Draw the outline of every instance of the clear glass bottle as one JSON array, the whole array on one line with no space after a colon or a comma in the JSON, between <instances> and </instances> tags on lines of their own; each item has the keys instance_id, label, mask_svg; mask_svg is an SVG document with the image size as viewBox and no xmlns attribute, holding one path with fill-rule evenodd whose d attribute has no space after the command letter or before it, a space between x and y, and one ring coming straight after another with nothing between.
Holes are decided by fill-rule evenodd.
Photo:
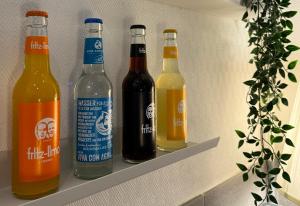
<instances>
[{"instance_id":1,"label":"clear glass bottle","mask_svg":"<svg viewBox=\"0 0 300 206\"><path fill-rule=\"evenodd\" d=\"M112 86L110 81L105 73L104 67L103 54L102 31L102 20L97 18L89 18L85 20L86 34L85 38L83 71L74 89L75 125L75 130L73 160L73 165L74 175L83 179L93 179L107 174L112 172L112 90Z\"/></svg>"},{"instance_id":2,"label":"clear glass bottle","mask_svg":"<svg viewBox=\"0 0 300 206\"><path fill-rule=\"evenodd\" d=\"M48 21L48 13L44 11L28 11L26 14L26 31L25 54L25 62L24 71L14 87L13 96L13 128L12 161L12 192L18 197L28 199L34 199L56 191L59 185L60 167L60 93L58 85L50 70L47 27Z\"/></svg>"},{"instance_id":3,"label":"clear glass bottle","mask_svg":"<svg viewBox=\"0 0 300 206\"><path fill-rule=\"evenodd\" d=\"M176 38L178 32L174 29L166 29L164 32L164 37L165 41L164 44L163 69L156 82L157 102L157 143L158 149L166 151L173 151L181 148L186 147L187 133L187 125L186 102L186 89L185 82L182 76L179 71L178 66L178 52Z\"/></svg>"}]
</instances>

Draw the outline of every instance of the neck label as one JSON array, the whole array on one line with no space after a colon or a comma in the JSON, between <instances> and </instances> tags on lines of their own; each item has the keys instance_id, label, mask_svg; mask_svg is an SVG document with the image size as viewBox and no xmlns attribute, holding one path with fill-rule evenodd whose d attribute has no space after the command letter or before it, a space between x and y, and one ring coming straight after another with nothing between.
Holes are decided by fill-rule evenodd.
<instances>
[{"instance_id":1,"label":"neck label","mask_svg":"<svg viewBox=\"0 0 300 206\"><path fill-rule=\"evenodd\" d=\"M132 57L145 57L146 55L146 45L144 44L131 44L131 48L130 55Z\"/></svg>"},{"instance_id":2,"label":"neck label","mask_svg":"<svg viewBox=\"0 0 300 206\"><path fill-rule=\"evenodd\" d=\"M163 57L166 58L173 58L177 59L178 55L178 51L176 46L165 46L164 48L164 52Z\"/></svg>"},{"instance_id":3,"label":"neck label","mask_svg":"<svg viewBox=\"0 0 300 206\"><path fill-rule=\"evenodd\" d=\"M84 64L102 64L104 63L103 56L103 47L102 38L87 38L85 39L84 56Z\"/></svg>"},{"instance_id":4,"label":"neck label","mask_svg":"<svg viewBox=\"0 0 300 206\"><path fill-rule=\"evenodd\" d=\"M27 38L26 36L25 49L25 54L47 54L49 53L48 48L48 37L46 36L28 36Z\"/></svg>"}]
</instances>

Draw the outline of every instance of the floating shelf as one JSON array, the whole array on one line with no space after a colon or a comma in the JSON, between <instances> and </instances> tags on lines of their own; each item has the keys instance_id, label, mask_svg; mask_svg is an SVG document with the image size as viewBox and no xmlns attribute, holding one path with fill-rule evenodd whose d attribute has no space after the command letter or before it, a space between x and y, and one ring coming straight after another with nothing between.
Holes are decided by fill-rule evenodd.
<instances>
[{"instance_id":1,"label":"floating shelf","mask_svg":"<svg viewBox=\"0 0 300 206\"><path fill-rule=\"evenodd\" d=\"M0 189L0 205L7 206L17 206L21 205L28 206L57 206L66 204L89 196L127 181L161 168L184 159L208 150L217 146L220 138L218 137L199 143L189 143L188 147L171 153L159 152L156 158L139 164L129 164L123 161L120 155L114 157L114 169L113 173L97 179L88 181L75 178L70 168L62 172L61 179L61 185L59 191L50 195L34 200L21 200L14 197L11 193L11 187Z\"/></svg>"}]
</instances>

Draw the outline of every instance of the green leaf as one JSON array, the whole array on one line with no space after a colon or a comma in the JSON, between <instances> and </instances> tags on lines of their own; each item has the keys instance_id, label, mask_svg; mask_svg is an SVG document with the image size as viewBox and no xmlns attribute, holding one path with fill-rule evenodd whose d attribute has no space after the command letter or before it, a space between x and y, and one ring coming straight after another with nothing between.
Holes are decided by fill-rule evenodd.
<instances>
[{"instance_id":1,"label":"green leaf","mask_svg":"<svg viewBox=\"0 0 300 206\"><path fill-rule=\"evenodd\" d=\"M253 183L258 187L263 187L264 185L261 181L257 181Z\"/></svg>"},{"instance_id":2,"label":"green leaf","mask_svg":"<svg viewBox=\"0 0 300 206\"><path fill-rule=\"evenodd\" d=\"M288 66L288 70L289 69L291 70L295 68L298 62L297 60L290 62Z\"/></svg>"},{"instance_id":3,"label":"green leaf","mask_svg":"<svg viewBox=\"0 0 300 206\"><path fill-rule=\"evenodd\" d=\"M262 200L261 196L255 193L251 193L255 200L255 201L259 201L257 202L261 201L262 201Z\"/></svg>"},{"instance_id":4,"label":"green leaf","mask_svg":"<svg viewBox=\"0 0 300 206\"><path fill-rule=\"evenodd\" d=\"M281 158L281 159L286 161L290 159L291 155L292 154L282 154L280 158Z\"/></svg>"},{"instance_id":5,"label":"green leaf","mask_svg":"<svg viewBox=\"0 0 300 206\"><path fill-rule=\"evenodd\" d=\"M252 158L252 155L251 154L247 152L243 152L244 156L247 158Z\"/></svg>"},{"instance_id":6,"label":"green leaf","mask_svg":"<svg viewBox=\"0 0 300 206\"><path fill-rule=\"evenodd\" d=\"M238 144L238 149L241 148L244 143L244 140L240 140Z\"/></svg>"},{"instance_id":7,"label":"green leaf","mask_svg":"<svg viewBox=\"0 0 300 206\"><path fill-rule=\"evenodd\" d=\"M285 140L286 144L292 147L295 147L291 139L287 138Z\"/></svg>"},{"instance_id":8,"label":"green leaf","mask_svg":"<svg viewBox=\"0 0 300 206\"><path fill-rule=\"evenodd\" d=\"M288 45L286 48L287 50L292 51L296 51L300 49L298 46L292 45Z\"/></svg>"},{"instance_id":9,"label":"green leaf","mask_svg":"<svg viewBox=\"0 0 300 206\"><path fill-rule=\"evenodd\" d=\"M284 83L281 83L278 87L278 88L283 89L285 89L288 85Z\"/></svg>"},{"instance_id":10,"label":"green leaf","mask_svg":"<svg viewBox=\"0 0 300 206\"><path fill-rule=\"evenodd\" d=\"M290 29L292 30L293 28L293 24L290 20L286 20L286 26Z\"/></svg>"},{"instance_id":11,"label":"green leaf","mask_svg":"<svg viewBox=\"0 0 300 206\"><path fill-rule=\"evenodd\" d=\"M282 175L283 178L287 181L291 183L290 177L288 173L287 172L283 172Z\"/></svg>"},{"instance_id":12,"label":"green leaf","mask_svg":"<svg viewBox=\"0 0 300 206\"><path fill-rule=\"evenodd\" d=\"M288 106L288 100L286 98L282 98L281 100L282 104L285 104L283 105Z\"/></svg>"},{"instance_id":13,"label":"green leaf","mask_svg":"<svg viewBox=\"0 0 300 206\"><path fill-rule=\"evenodd\" d=\"M271 184L273 187L277 189L282 188L277 182L272 182Z\"/></svg>"},{"instance_id":14,"label":"green leaf","mask_svg":"<svg viewBox=\"0 0 300 206\"><path fill-rule=\"evenodd\" d=\"M247 171L247 167L245 165L238 163L237 164L237 165L241 171Z\"/></svg>"},{"instance_id":15,"label":"green leaf","mask_svg":"<svg viewBox=\"0 0 300 206\"><path fill-rule=\"evenodd\" d=\"M278 205L278 203L276 199L273 195L269 195L269 199L272 200L270 201Z\"/></svg>"},{"instance_id":16,"label":"green leaf","mask_svg":"<svg viewBox=\"0 0 300 206\"><path fill-rule=\"evenodd\" d=\"M284 39L285 38L290 35L293 31L291 30L286 30L282 32L281 35Z\"/></svg>"},{"instance_id":17,"label":"green leaf","mask_svg":"<svg viewBox=\"0 0 300 206\"><path fill-rule=\"evenodd\" d=\"M288 77L290 80L291 81L296 83L297 81L297 80L294 74L292 73L288 73Z\"/></svg>"},{"instance_id":18,"label":"green leaf","mask_svg":"<svg viewBox=\"0 0 300 206\"><path fill-rule=\"evenodd\" d=\"M273 169L269 171L269 174L275 175L279 174L281 170L279 169L281 168L273 168Z\"/></svg>"},{"instance_id":19,"label":"green leaf","mask_svg":"<svg viewBox=\"0 0 300 206\"><path fill-rule=\"evenodd\" d=\"M239 130L235 130L236 134L241 138L247 137L246 136L243 132Z\"/></svg>"},{"instance_id":20,"label":"green leaf","mask_svg":"<svg viewBox=\"0 0 300 206\"><path fill-rule=\"evenodd\" d=\"M290 11L282 13L282 16L288 18L290 18L296 15L297 13L297 11Z\"/></svg>"},{"instance_id":21,"label":"green leaf","mask_svg":"<svg viewBox=\"0 0 300 206\"><path fill-rule=\"evenodd\" d=\"M255 156L256 157L261 155L261 151L255 151L257 152L252 152L252 156Z\"/></svg>"},{"instance_id":22,"label":"green leaf","mask_svg":"<svg viewBox=\"0 0 300 206\"><path fill-rule=\"evenodd\" d=\"M272 132L276 134L281 133L281 130L277 127L273 127L272 130Z\"/></svg>"},{"instance_id":23,"label":"green leaf","mask_svg":"<svg viewBox=\"0 0 300 206\"><path fill-rule=\"evenodd\" d=\"M273 122L268 119L263 119L262 122L262 124L267 125L271 125L272 123Z\"/></svg>"},{"instance_id":24,"label":"green leaf","mask_svg":"<svg viewBox=\"0 0 300 206\"><path fill-rule=\"evenodd\" d=\"M256 175L260 178L264 178L268 175L266 173L262 172L258 171L260 170L255 170Z\"/></svg>"},{"instance_id":25,"label":"green leaf","mask_svg":"<svg viewBox=\"0 0 300 206\"><path fill-rule=\"evenodd\" d=\"M285 71L283 69L279 69L279 72L283 79L284 77L285 79Z\"/></svg>"},{"instance_id":26,"label":"green leaf","mask_svg":"<svg viewBox=\"0 0 300 206\"><path fill-rule=\"evenodd\" d=\"M249 178L248 173L244 173L243 176L243 181L246 182Z\"/></svg>"},{"instance_id":27,"label":"green leaf","mask_svg":"<svg viewBox=\"0 0 300 206\"><path fill-rule=\"evenodd\" d=\"M282 129L286 131L293 129L294 127L290 125L286 124L282 126Z\"/></svg>"},{"instance_id":28,"label":"green leaf","mask_svg":"<svg viewBox=\"0 0 300 206\"><path fill-rule=\"evenodd\" d=\"M255 81L253 80L247 80L249 81L245 81L244 84L248 86L251 86L255 84Z\"/></svg>"},{"instance_id":29,"label":"green leaf","mask_svg":"<svg viewBox=\"0 0 300 206\"><path fill-rule=\"evenodd\" d=\"M243 20L245 20L248 16L248 11L246 11L243 16L242 19Z\"/></svg>"},{"instance_id":30,"label":"green leaf","mask_svg":"<svg viewBox=\"0 0 300 206\"><path fill-rule=\"evenodd\" d=\"M279 143L283 141L283 137L281 136L277 136L272 139L271 140L272 145L274 143Z\"/></svg>"}]
</instances>

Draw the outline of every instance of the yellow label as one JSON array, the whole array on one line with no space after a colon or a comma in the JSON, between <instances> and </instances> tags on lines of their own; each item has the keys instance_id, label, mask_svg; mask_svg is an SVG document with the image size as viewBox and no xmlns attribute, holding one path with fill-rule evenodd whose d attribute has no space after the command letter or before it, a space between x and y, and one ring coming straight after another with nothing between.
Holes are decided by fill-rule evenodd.
<instances>
[{"instance_id":1,"label":"yellow label","mask_svg":"<svg viewBox=\"0 0 300 206\"><path fill-rule=\"evenodd\" d=\"M163 58L177 58L178 56L178 51L176 46L165 46L164 49L164 53Z\"/></svg>"},{"instance_id":2,"label":"yellow label","mask_svg":"<svg viewBox=\"0 0 300 206\"><path fill-rule=\"evenodd\" d=\"M170 140L183 140L186 138L187 134L186 111L186 96L185 89L181 89L177 90L176 89L172 90L167 90L167 139Z\"/></svg>"}]
</instances>

